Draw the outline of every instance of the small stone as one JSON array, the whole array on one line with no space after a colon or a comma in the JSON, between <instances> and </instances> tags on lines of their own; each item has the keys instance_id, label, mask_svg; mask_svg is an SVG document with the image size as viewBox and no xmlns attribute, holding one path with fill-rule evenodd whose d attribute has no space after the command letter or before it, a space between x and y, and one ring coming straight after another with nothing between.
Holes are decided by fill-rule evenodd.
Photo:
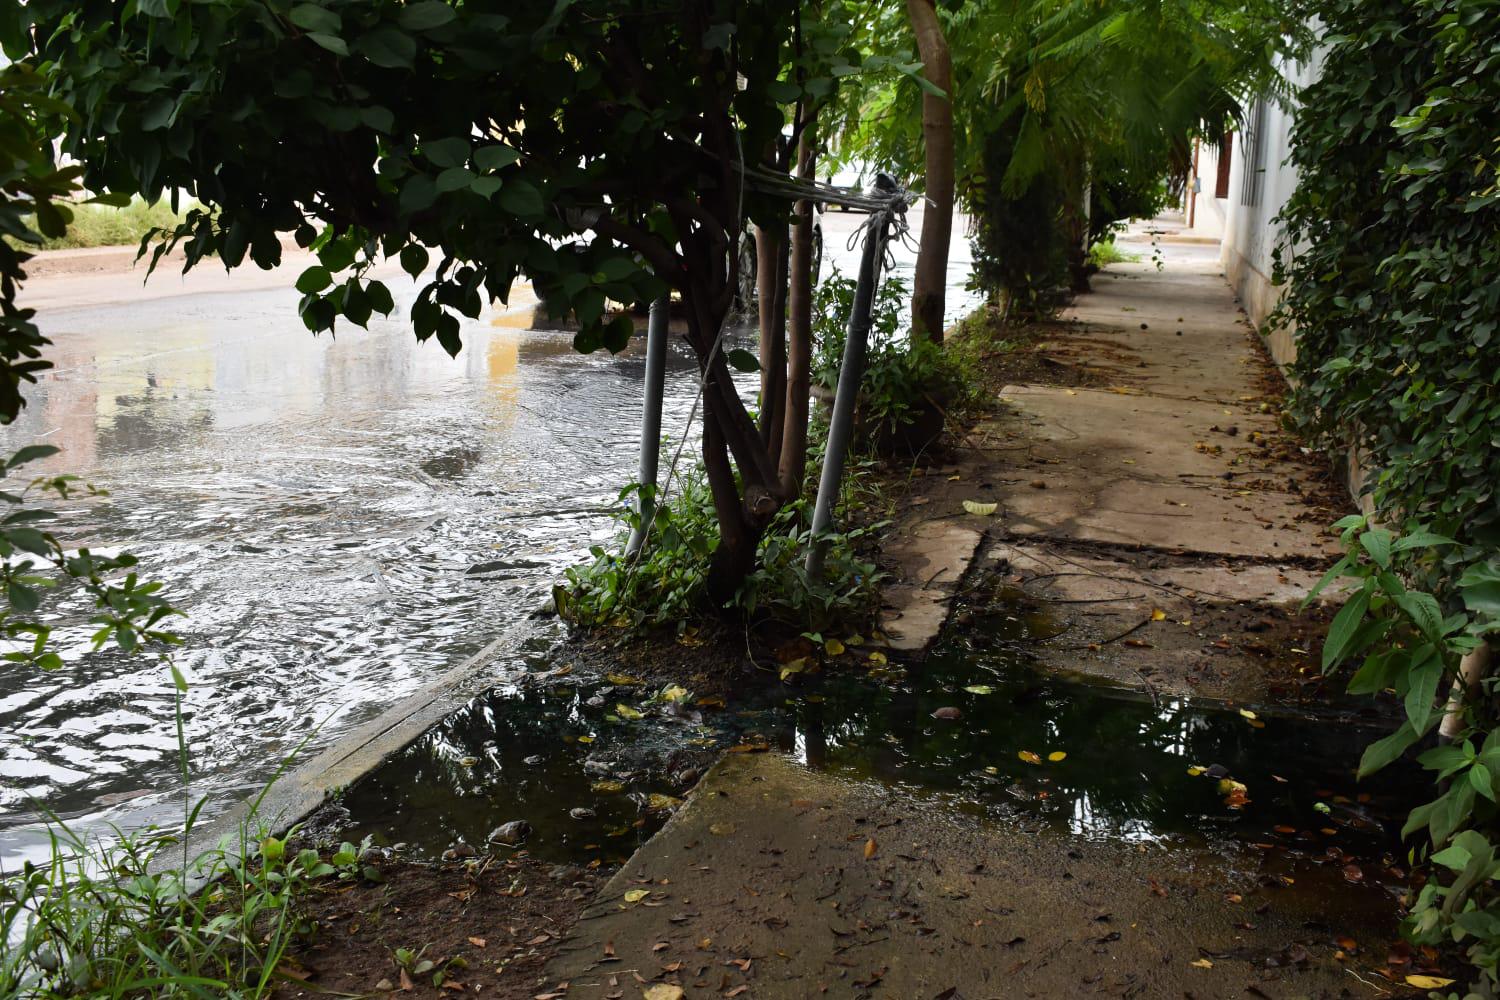
<instances>
[{"instance_id":1,"label":"small stone","mask_svg":"<svg viewBox=\"0 0 1500 1000\"><path fill-rule=\"evenodd\" d=\"M523 759L523 763L529 766L538 766L545 762L545 758L541 755L533 755Z\"/></svg>"},{"instance_id":2,"label":"small stone","mask_svg":"<svg viewBox=\"0 0 1500 1000\"><path fill-rule=\"evenodd\" d=\"M1033 489L1046 489L1048 484L1043 480L1033 480L1030 484Z\"/></svg>"},{"instance_id":3,"label":"small stone","mask_svg":"<svg viewBox=\"0 0 1500 1000\"><path fill-rule=\"evenodd\" d=\"M592 707L600 707L608 703L603 696L597 694L587 699L586 704Z\"/></svg>"},{"instance_id":4,"label":"small stone","mask_svg":"<svg viewBox=\"0 0 1500 1000\"><path fill-rule=\"evenodd\" d=\"M458 841L454 845L444 852L441 857L443 861L452 861L475 857L478 853L475 848L463 841Z\"/></svg>"},{"instance_id":5,"label":"small stone","mask_svg":"<svg viewBox=\"0 0 1500 1000\"><path fill-rule=\"evenodd\" d=\"M489 842L512 846L521 844L529 837L533 830L532 826L524 820L513 820L498 826L489 833L487 838Z\"/></svg>"},{"instance_id":6,"label":"small stone","mask_svg":"<svg viewBox=\"0 0 1500 1000\"><path fill-rule=\"evenodd\" d=\"M1145 330L1149 329L1148 324L1144 322L1140 324L1140 330Z\"/></svg>"},{"instance_id":7,"label":"small stone","mask_svg":"<svg viewBox=\"0 0 1500 1000\"><path fill-rule=\"evenodd\" d=\"M609 761L590 758L583 761L583 769L585 773L591 776L605 776L612 775L614 768L614 763Z\"/></svg>"},{"instance_id":8,"label":"small stone","mask_svg":"<svg viewBox=\"0 0 1500 1000\"><path fill-rule=\"evenodd\" d=\"M395 986L389 979L383 978L374 985L374 990L378 992L387 992L394 991Z\"/></svg>"},{"instance_id":9,"label":"small stone","mask_svg":"<svg viewBox=\"0 0 1500 1000\"><path fill-rule=\"evenodd\" d=\"M594 819L597 815L594 809L581 806L572 808L568 813L572 818L579 821Z\"/></svg>"}]
</instances>

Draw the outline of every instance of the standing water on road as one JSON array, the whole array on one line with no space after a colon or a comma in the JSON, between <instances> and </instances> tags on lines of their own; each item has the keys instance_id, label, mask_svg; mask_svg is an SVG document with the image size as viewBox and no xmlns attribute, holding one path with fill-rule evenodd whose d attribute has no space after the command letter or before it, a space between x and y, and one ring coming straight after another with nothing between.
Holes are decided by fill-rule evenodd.
<instances>
[{"instance_id":1,"label":"standing water on road","mask_svg":"<svg viewBox=\"0 0 1500 1000\"><path fill-rule=\"evenodd\" d=\"M303 739L321 746L448 670L538 607L550 582L590 544L610 538L619 489L635 476L643 361L638 344L620 357L577 355L568 333L524 331L530 310L467 326L462 354L450 359L436 343L417 344L402 317L314 339L299 323L293 292L260 292L158 299L133 306L53 312L43 318L55 363L3 440L7 449L38 441L62 447L47 469L76 472L111 495L60 505L59 537L71 545L128 548L141 557L141 577L166 581L168 598L188 613L174 625L186 642L176 658L191 680L184 707L197 793L254 788ZM81 657L57 674L0 671L0 859L32 854L44 845L35 804L82 824L164 822L179 818L171 683L155 660L106 652ZM686 351L674 349L669 365L664 428L680 435L697 383ZM76 624L57 630L61 647L82 654L89 630Z\"/></svg>"}]
</instances>

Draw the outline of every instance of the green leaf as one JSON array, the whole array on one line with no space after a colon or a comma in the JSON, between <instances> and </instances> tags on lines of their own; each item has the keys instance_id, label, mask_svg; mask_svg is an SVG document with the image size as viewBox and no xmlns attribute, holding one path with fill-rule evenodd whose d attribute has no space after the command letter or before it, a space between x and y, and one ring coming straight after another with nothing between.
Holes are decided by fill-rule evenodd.
<instances>
[{"instance_id":1,"label":"green leaf","mask_svg":"<svg viewBox=\"0 0 1500 1000\"><path fill-rule=\"evenodd\" d=\"M456 16L454 9L442 0L421 0L421 2L411 3L403 8L398 18L398 22L402 28L413 31L426 31L441 27L452 22Z\"/></svg>"},{"instance_id":2,"label":"green leaf","mask_svg":"<svg viewBox=\"0 0 1500 1000\"><path fill-rule=\"evenodd\" d=\"M414 278L420 275L427 268L429 261L429 255L427 250L419 244L411 243L401 249L399 256L401 267L408 274Z\"/></svg>"},{"instance_id":3,"label":"green leaf","mask_svg":"<svg viewBox=\"0 0 1500 1000\"><path fill-rule=\"evenodd\" d=\"M451 136L422 144L421 153L433 164L440 167L450 167L466 165L470 152L470 144L465 138Z\"/></svg>"},{"instance_id":4,"label":"green leaf","mask_svg":"<svg viewBox=\"0 0 1500 1000\"><path fill-rule=\"evenodd\" d=\"M1458 586L1461 597L1466 607L1475 614L1493 616L1500 616L1500 567L1489 563L1480 563L1469 566L1458 579Z\"/></svg>"},{"instance_id":5,"label":"green leaf","mask_svg":"<svg viewBox=\"0 0 1500 1000\"><path fill-rule=\"evenodd\" d=\"M315 265L306 269L298 278L295 286L298 291L307 294L313 294L321 291L333 283L329 269L320 265Z\"/></svg>"},{"instance_id":6,"label":"green leaf","mask_svg":"<svg viewBox=\"0 0 1500 1000\"><path fill-rule=\"evenodd\" d=\"M442 193L458 190L470 186L471 181L475 179L473 174L466 166L455 166L445 170L436 178L435 185L437 192Z\"/></svg>"},{"instance_id":7,"label":"green leaf","mask_svg":"<svg viewBox=\"0 0 1500 1000\"><path fill-rule=\"evenodd\" d=\"M49 457L60 452L58 447L50 445L33 445L24 446L11 455L5 462L6 467L11 470L33 461Z\"/></svg>"},{"instance_id":8,"label":"green leaf","mask_svg":"<svg viewBox=\"0 0 1500 1000\"><path fill-rule=\"evenodd\" d=\"M379 281L372 280L367 285L366 292L372 311L388 316L394 311L395 307L391 293L385 284Z\"/></svg>"},{"instance_id":9,"label":"green leaf","mask_svg":"<svg viewBox=\"0 0 1500 1000\"><path fill-rule=\"evenodd\" d=\"M1443 673L1442 659L1431 659L1411 674L1411 680L1404 704L1405 710L1411 726L1420 731L1424 729L1432 715L1438 685Z\"/></svg>"},{"instance_id":10,"label":"green leaf","mask_svg":"<svg viewBox=\"0 0 1500 1000\"><path fill-rule=\"evenodd\" d=\"M306 37L321 47L339 56L349 56L349 51L347 45L344 40L335 35L318 32L310 32Z\"/></svg>"},{"instance_id":11,"label":"green leaf","mask_svg":"<svg viewBox=\"0 0 1500 1000\"><path fill-rule=\"evenodd\" d=\"M475 151L473 155L474 166L478 170L486 172L492 172L513 164L519 160L520 154L510 146L501 144L482 147Z\"/></svg>"},{"instance_id":12,"label":"green leaf","mask_svg":"<svg viewBox=\"0 0 1500 1000\"><path fill-rule=\"evenodd\" d=\"M357 50L368 58L375 65L388 68L405 68L412 67L417 50L417 44L410 36L394 28L382 27L360 37L356 43Z\"/></svg>"},{"instance_id":13,"label":"green leaf","mask_svg":"<svg viewBox=\"0 0 1500 1000\"><path fill-rule=\"evenodd\" d=\"M541 215L544 210L544 203L540 193L535 186L523 178L518 178L507 182L498 195L497 202L503 210L513 215L523 217L533 217Z\"/></svg>"},{"instance_id":14,"label":"green leaf","mask_svg":"<svg viewBox=\"0 0 1500 1000\"><path fill-rule=\"evenodd\" d=\"M1360 543L1376 563L1383 569L1388 569L1390 565L1393 536L1391 532L1383 529L1374 529L1363 532L1360 537Z\"/></svg>"},{"instance_id":15,"label":"green leaf","mask_svg":"<svg viewBox=\"0 0 1500 1000\"><path fill-rule=\"evenodd\" d=\"M1322 668L1325 673L1335 664L1341 660L1364 617L1369 605L1370 595L1363 590L1354 594L1338 612L1330 626L1322 651Z\"/></svg>"},{"instance_id":16,"label":"green leaf","mask_svg":"<svg viewBox=\"0 0 1500 1000\"><path fill-rule=\"evenodd\" d=\"M342 23L339 15L326 7L312 3L301 3L291 9L289 16L293 24L305 31L336 35L341 29Z\"/></svg>"},{"instance_id":17,"label":"green leaf","mask_svg":"<svg viewBox=\"0 0 1500 1000\"><path fill-rule=\"evenodd\" d=\"M1435 598L1430 594L1417 591L1409 591L1396 597L1395 602L1411 619L1427 638L1435 644L1441 644L1444 632L1441 610Z\"/></svg>"},{"instance_id":18,"label":"green leaf","mask_svg":"<svg viewBox=\"0 0 1500 1000\"><path fill-rule=\"evenodd\" d=\"M760 371L761 367L757 358L750 352L742 348L736 348L725 352L725 358L729 365L738 371L746 373Z\"/></svg>"},{"instance_id":19,"label":"green leaf","mask_svg":"<svg viewBox=\"0 0 1500 1000\"><path fill-rule=\"evenodd\" d=\"M504 185L500 177L487 175L475 176L469 186L471 191L484 198L489 198Z\"/></svg>"},{"instance_id":20,"label":"green leaf","mask_svg":"<svg viewBox=\"0 0 1500 1000\"><path fill-rule=\"evenodd\" d=\"M401 209L407 213L414 213L423 211L429 208L435 203L438 193L433 179L425 174L413 174L403 186L399 198Z\"/></svg>"},{"instance_id":21,"label":"green leaf","mask_svg":"<svg viewBox=\"0 0 1500 1000\"><path fill-rule=\"evenodd\" d=\"M35 612L40 605L40 596L36 590L13 580L7 584L7 599L12 608L20 614L30 614Z\"/></svg>"},{"instance_id":22,"label":"green leaf","mask_svg":"<svg viewBox=\"0 0 1500 1000\"><path fill-rule=\"evenodd\" d=\"M1363 753L1358 769L1358 777L1363 778L1382 769L1403 755L1404 752L1418 741L1422 734L1412 726L1411 722L1404 722L1400 728L1390 735L1370 745Z\"/></svg>"}]
</instances>

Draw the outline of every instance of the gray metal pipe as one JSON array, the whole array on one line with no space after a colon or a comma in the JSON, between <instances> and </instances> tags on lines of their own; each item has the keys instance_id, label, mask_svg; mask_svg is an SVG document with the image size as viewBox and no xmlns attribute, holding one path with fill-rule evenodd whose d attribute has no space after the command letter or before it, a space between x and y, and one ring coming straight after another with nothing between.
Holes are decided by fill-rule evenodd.
<instances>
[{"instance_id":1,"label":"gray metal pipe","mask_svg":"<svg viewBox=\"0 0 1500 1000\"><path fill-rule=\"evenodd\" d=\"M638 477L639 491L637 503L638 521L632 531L626 546L627 559L636 556L643 547L654 514L659 460L670 300L667 295L653 301L649 311L640 455Z\"/></svg>"},{"instance_id":2,"label":"gray metal pipe","mask_svg":"<svg viewBox=\"0 0 1500 1000\"><path fill-rule=\"evenodd\" d=\"M847 450L851 439L855 407L862 379L876 288L891 219L891 211L887 209L873 215L866 231L860 266L832 410L826 447L812 523L812 544L806 559L806 571L814 579L822 574L826 545L825 535L832 523L833 512L843 475Z\"/></svg>"}]
</instances>

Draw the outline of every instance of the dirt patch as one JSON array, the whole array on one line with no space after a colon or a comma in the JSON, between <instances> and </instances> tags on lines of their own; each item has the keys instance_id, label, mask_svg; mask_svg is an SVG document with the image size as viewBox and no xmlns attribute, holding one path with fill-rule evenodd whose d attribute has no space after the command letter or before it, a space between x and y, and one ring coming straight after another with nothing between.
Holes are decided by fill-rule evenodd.
<instances>
[{"instance_id":1,"label":"dirt patch","mask_svg":"<svg viewBox=\"0 0 1500 1000\"><path fill-rule=\"evenodd\" d=\"M528 1000L546 989L538 977L586 904L593 899L606 876L571 866L548 866L523 857L508 860L486 857L434 866L401 861L382 866L385 880L382 884L326 883L303 901L303 916L316 930L308 942L291 953L282 968L306 976L306 984L285 984L276 995L280 1000L333 994L408 997L480 996L502 1000ZM398 959L398 950L411 953L404 969Z\"/></svg>"}]
</instances>

